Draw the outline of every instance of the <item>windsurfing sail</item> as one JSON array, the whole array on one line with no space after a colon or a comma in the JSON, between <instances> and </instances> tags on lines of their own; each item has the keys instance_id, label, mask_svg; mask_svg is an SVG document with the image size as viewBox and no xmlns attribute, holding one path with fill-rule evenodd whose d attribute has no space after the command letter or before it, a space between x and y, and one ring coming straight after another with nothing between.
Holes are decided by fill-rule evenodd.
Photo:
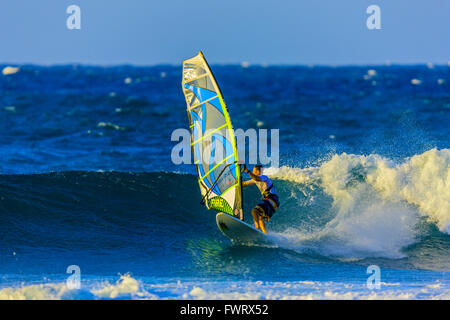
<instances>
[{"instance_id":1,"label":"windsurfing sail","mask_svg":"<svg viewBox=\"0 0 450 320\"><path fill-rule=\"evenodd\" d=\"M200 52L195 56L183 62L183 72L182 87L186 102L191 134L191 146L198 177L198 181L203 199L208 209L212 209L232 215L240 215L242 211L242 192L240 167L238 163L238 153L233 129L225 103L218 85L201 51Z\"/></svg>"}]
</instances>

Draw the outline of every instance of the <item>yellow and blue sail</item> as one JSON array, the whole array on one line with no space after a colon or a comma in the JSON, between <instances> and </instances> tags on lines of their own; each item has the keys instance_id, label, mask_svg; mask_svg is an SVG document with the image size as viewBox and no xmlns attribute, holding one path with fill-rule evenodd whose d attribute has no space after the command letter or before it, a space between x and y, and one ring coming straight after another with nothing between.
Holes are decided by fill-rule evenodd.
<instances>
[{"instance_id":1,"label":"yellow and blue sail","mask_svg":"<svg viewBox=\"0 0 450 320\"><path fill-rule=\"evenodd\" d=\"M191 133L191 145L197 172L200 189L208 209L212 209L232 215L238 215L242 207L242 200L241 181L236 142L233 129L227 109L218 85L202 53L200 52L196 56L183 61L183 71L182 88L185 96Z\"/></svg>"}]
</instances>

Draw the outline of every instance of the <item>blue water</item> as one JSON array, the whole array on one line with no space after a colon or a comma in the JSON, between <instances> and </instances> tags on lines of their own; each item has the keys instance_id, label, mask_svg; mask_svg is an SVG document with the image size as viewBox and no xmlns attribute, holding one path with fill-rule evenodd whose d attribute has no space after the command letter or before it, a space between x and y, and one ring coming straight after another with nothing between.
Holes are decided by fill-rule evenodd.
<instances>
[{"instance_id":1,"label":"blue water","mask_svg":"<svg viewBox=\"0 0 450 320\"><path fill-rule=\"evenodd\" d=\"M188 127L184 98L181 89L181 66L132 67L54 66L50 67L23 65L17 73L0 76L0 153L0 298L63 299L143 298L196 299L246 298L261 299L384 299L450 299L450 66L362 66L358 67L212 66L227 103L234 127L280 129L280 168L267 168L266 172L274 181L283 205L269 224L272 246L249 246L232 244L215 226L215 215L199 204L200 196L193 166L172 164L171 152L176 143L170 140L172 130ZM81 271L81 289L68 290L65 284L69 265L78 265ZM367 288L367 267L371 265L380 266L380 289ZM252 208L258 200L257 190L249 188L244 194L244 208Z\"/></svg>"}]
</instances>

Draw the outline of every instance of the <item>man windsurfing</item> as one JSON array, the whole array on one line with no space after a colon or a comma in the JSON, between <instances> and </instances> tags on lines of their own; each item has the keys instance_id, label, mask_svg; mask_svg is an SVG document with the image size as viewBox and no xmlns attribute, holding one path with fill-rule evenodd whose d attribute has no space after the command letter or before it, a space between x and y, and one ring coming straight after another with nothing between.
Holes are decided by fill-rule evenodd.
<instances>
[{"instance_id":1,"label":"man windsurfing","mask_svg":"<svg viewBox=\"0 0 450 320\"><path fill-rule=\"evenodd\" d=\"M272 182L266 175L262 175L261 168L262 170L262 165L255 165L251 173L247 168L244 163L242 171L248 173L252 179L243 182L242 186L245 187L251 185L256 184L262 195L263 199L258 205L253 208L251 212L255 223L255 228L259 229L264 233L266 233L265 222L268 222L280 205L279 199L277 195Z\"/></svg>"}]
</instances>

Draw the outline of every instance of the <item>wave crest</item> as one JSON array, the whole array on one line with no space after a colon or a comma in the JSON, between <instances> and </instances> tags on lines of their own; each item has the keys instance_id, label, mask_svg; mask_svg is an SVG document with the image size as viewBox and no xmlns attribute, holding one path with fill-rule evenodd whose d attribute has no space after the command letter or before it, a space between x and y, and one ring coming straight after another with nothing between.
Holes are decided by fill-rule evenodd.
<instances>
[{"instance_id":1,"label":"wave crest","mask_svg":"<svg viewBox=\"0 0 450 320\"><path fill-rule=\"evenodd\" d=\"M320 188L332 198L334 217L320 230L305 233L305 230L292 229L282 233L288 241L289 245L314 246L320 250L325 250L327 254L362 256L372 255L398 258L404 256L401 249L415 242L418 234L417 225L423 217L429 222L435 223L441 232L450 234L450 149L433 149L407 159L401 164L377 155L362 156L344 153L333 157L319 166L302 169L289 167L269 168L266 173L276 179L285 180L305 185L311 189Z\"/></svg>"}]
</instances>

